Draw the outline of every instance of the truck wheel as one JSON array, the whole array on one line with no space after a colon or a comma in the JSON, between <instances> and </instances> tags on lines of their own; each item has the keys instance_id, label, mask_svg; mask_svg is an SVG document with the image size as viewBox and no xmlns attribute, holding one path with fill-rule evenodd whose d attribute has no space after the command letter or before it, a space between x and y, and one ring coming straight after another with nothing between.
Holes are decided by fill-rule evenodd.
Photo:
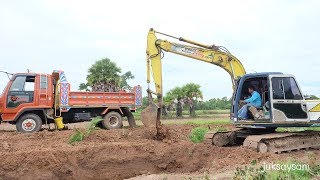
<instances>
[{"instance_id":1,"label":"truck wheel","mask_svg":"<svg viewBox=\"0 0 320 180\"><path fill-rule=\"evenodd\" d=\"M102 127L106 129L117 129L122 127L122 117L118 112L112 111L108 113L104 116L104 120L102 121L101 122Z\"/></svg>"},{"instance_id":2,"label":"truck wheel","mask_svg":"<svg viewBox=\"0 0 320 180\"><path fill-rule=\"evenodd\" d=\"M18 132L26 133L39 132L42 126L42 121L38 115L31 113L30 114L26 114L19 118L16 124L16 128Z\"/></svg>"}]
</instances>

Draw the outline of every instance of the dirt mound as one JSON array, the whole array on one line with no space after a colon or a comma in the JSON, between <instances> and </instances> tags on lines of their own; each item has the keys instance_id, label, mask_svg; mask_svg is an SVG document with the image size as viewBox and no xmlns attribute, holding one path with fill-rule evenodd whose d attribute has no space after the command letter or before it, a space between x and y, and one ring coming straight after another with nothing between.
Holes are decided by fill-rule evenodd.
<instances>
[{"instance_id":1,"label":"dirt mound","mask_svg":"<svg viewBox=\"0 0 320 180\"><path fill-rule=\"evenodd\" d=\"M260 154L241 147L215 147L209 144L202 143L198 144L194 144L189 141L188 136L193 126L181 125L171 125L167 127L170 136L162 141L153 140L145 136L145 128L110 130L100 130L96 131L89 137L82 142L78 143L74 146L67 144L68 139L73 132L72 130L67 131L53 132L44 131L33 134L21 134L13 132L0 132L0 177L4 179L121 179L133 177L144 174L203 172L210 168L217 170L229 169L241 165L247 164L254 160L262 160L267 161L287 157L282 155L268 154Z\"/></svg>"}]
</instances>

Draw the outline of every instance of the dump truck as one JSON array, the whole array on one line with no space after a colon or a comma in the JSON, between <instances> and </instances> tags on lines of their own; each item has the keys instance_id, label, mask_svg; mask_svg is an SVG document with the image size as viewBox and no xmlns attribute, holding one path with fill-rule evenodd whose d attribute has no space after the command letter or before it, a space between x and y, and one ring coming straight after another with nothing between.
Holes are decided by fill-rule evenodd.
<instances>
[{"instance_id":1,"label":"dump truck","mask_svg":"<svg viewBox=\"0 0 320 180\"><path fill-rule=\"evenodd\" d=\"M142 101L141 86L137 85L129 92L122 91L120 92L75 92L71 91L71 85L67 80L65 73L61 70L55 70L52 74L32 73L19 73L13 74L8 83L0 98L0 120L3 122L8 122L16 125L17 132L29 133L38 131L45 125L52 123L56 123L56 128L61 129L65 128L65 123L72 123L88 121L95 117L102 116L103 118L100 124L102 128L111 129L122 127L122 121L123 117L127 117L130 126L135 127L135 121L132 112L136 111L137 107L141 106Z\"/></svg>"},{"instance_id":2,"label":"dump truck","mask_svg":"<svg viewBox=\"0 0 320 180\"><path fill-rule=\"evenodd\" d=\"M272 152L276 153L307 148L320 148L320 131L288 133L280 133L275 131L279 127L313 127L320 126L320 100L306 100L296 79L293 75L279 72L267 72L247 74L244 67L239 59L233 55L224 46L211 45L207 45L180 37L173 36L150 29L147 38L147 83L151 84L151 74L154 81L155 92L148 87L149 106L141 112L141 119L145 126L157 137L164 137L163 132L165 132L160 120L163 95L162 70L162 54L165 52L171 53L218 66L226 71L230 75L233 87L232 103L230 113L230 121L237 129L231 131L221 132L211 132L207 135L214 145L219 146L225 146L239 144L243 144L243 146L262 152ZM258 107L251 106L248 110L249 117L245 119L241 118L238 112L244 105L245 100L250 94L247 87L253 87L259 94L262 98L262 106ZM178 40L184 43L173 42L157 38L156 34L160 34ZM156 95L158 99L157 103L153 102L152 95ZM204 75L203 78L212 80L212 77L208 77ZM191 74L193 70L188 70Z\"/></svg>"}]
</instances>

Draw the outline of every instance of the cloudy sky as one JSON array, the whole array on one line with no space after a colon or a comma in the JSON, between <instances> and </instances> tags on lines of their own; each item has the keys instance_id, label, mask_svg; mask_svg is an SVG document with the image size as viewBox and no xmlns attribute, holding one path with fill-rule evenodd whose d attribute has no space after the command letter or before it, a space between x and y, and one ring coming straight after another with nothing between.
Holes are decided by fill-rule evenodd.
<instances>
[{"instance_id":1,"label":"cloudy sky","mask_svg":"<svg viewBox=\"0 0 320 180\"><path fill-rule=\"evenodd\" d=\"M136 78L131 81L131 85L141 84L145 89L146 85L145 58L146 36L149 28L153 27L158 31L194 40L206 44L222 45L228 48L231 53L240 59L248 72L257 72L278 71L295 75L299 82L305 94L314 94L320 96L320 85L319 74L320 62L318 57L320 36L320 2L316 0L301 1L295 0L285 0L281 1L273 0L260 1L252 0L223 0L174 1L168 0L157 1L143 0L139 1L121 0L113 1L99 0L55 0L49 1L41 0L17 1L0 1L0 70L11 72L25 72L27 68L35 72L50 73L54 69L62 69L66 72L68 80L72 83L72 89L76 90L79 84L85 80L88 67L101 58L107 57L114 61L125 71L132 71ZM166 53L163 60L164 76L164 87L166 91L176 86L191 82L199 83L206 99L226 96L231 97L232 88L230 77L219 67L172 54ZM1 73L0 90L2 90L7 82L7 76Z\"/></svg>"}]
</instances>

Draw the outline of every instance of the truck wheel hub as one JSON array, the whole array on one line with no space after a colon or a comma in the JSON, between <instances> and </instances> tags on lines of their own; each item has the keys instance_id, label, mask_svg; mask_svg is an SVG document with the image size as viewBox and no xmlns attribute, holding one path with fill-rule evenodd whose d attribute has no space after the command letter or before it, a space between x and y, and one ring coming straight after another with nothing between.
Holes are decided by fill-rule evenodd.
<instances>
[{"instance_id":1,"label":"truck wheel hub","mask_svg":"<svg viewBox=\"0 0 320 180\"><path fill-rule=\"evenodd\" d=\"M113 116L114 117L110 117L109 120L111 126L117 126L118 122L119 122L118 118Z\"/></svg>"},{"instance_id":2,"label":"truck wheel hub","mask_svg":"<svg viewBox=\"0 0 320 180\"><path fill-rule=\"evenodd\" d=\"M35 128L36 124L36 122L32 119L27 119L22 122L22 126L23 130L27 131L31 131Z\"/></svg>"}]
</instances>

